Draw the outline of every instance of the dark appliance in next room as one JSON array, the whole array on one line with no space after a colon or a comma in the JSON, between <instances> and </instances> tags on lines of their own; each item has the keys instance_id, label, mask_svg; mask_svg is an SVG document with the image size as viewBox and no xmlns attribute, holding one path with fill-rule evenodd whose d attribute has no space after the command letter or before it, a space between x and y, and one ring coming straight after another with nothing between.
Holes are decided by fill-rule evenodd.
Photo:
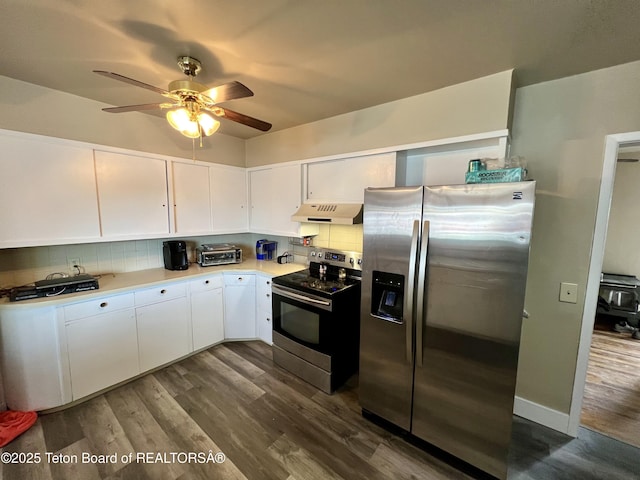
<instances>
[{"instance_id":1,"label":"dark appliance in next room","mask_svg":"<svg viewBox=\"0 0 640 480\"><path fill-rule=\"evenodd\" d=\"M186 242L181 240L163 241L163 253L165 270L184 270L188 269L188 262Z\"/></svg>"},{"instance_id":2,"label":"dark appliance in next room","mask_svg":"<svg viewBox=\"0 0 640 480\"><path fill-rule=\"evenodd\" d=\"M308 256L310 269L274 278L272 286L273 328L273 357L275 363L327 393L332 393L358 370L360 293L362 257L360 253L323 249L313 249Z\"/></svg>"},{"instance_id":3,"label":"dark appliance in next room","mask_svg":"<svg viewBox=\"0 0 640 480\"><path fill-rule=\"evenodd\" d=\"M511 437L514 398L536 182L513 183L387 188L369 188L365 190L361 319L361 350L359 374L359 400L365 414L383 419L498 478L506 478L508 449Z\"/></svg>"}]
</instances>

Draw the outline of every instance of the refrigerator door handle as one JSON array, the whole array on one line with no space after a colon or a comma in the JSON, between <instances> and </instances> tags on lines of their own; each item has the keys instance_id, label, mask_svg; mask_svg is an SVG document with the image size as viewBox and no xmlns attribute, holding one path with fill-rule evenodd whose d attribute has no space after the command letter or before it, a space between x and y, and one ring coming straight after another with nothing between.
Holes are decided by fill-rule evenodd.
<instances>
[{"instance_id":1,"label":"refrigerator door handle","mask_svg":"<svg viewBox=\"0 0 640 480\"><path fill-rule=\"evenodd\" d=\"M420 256L418 266L417 302L416 323L416 361L418 366L422 368L423 362L423 326L425 321L424 316L424 293L426 277L428 248L429 230L429 221L424 221L420 249Z\"/></svg>"},{"instance_id":2,"label":"refrigerator door handle","mask_svg":"<svg viewBox=\"0 0 640 480\"><path fill-rule=\"evenodd\" d=\"M414 319L413 314L413 296L415 281L415 273L418 250L419 234L419 229L420 225L418 220L414 220L413 226L409 262L409 267L407 283L407 289L410 295L405 295L405 304L404 308L406 321L405 323L406 337L405 341L406 347L406 351L407 363L412 364L413 362L412 338L413 332L413 323Z\"/></svg>"}]
</instances>

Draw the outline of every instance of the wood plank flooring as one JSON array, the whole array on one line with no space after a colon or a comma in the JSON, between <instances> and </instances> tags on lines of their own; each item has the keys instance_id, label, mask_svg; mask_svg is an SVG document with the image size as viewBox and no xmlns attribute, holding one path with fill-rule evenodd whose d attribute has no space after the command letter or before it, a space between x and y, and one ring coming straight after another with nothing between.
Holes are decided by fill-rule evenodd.
<instances>
[{"instance_id":1,"label":"wood plank flooring","mask_svg":"<svg viewBox=\"0 0 640 480\"><path fill-rule=\"evenodd\" d=\"M593 333L581 418L581 425L640 448L640 340L632 339L630 333L619 333L611 330L611 323L597 323Z\"/></svg>"},{"instance_id":2,"label":"wood plank flooring","mask_svg":"<svg viewBox=\"0 0 640 480\"><path fill-rule=\"evenodd\" d=\"M425 446L390 432L362 417L357 397L357 376L333 395L327 395L272 364L271 348L259 342L239 342L219 345L64 411L40 416L35 426L3 449L3 453L40 454L40 463L0 463L0 478L6 480L41 479L88 480L95 479L274 479L283 480L368 479L423 479L432 480L482 478L478 473ZM637 479L640 472L640 451L586 429L581 429L579 439L573 439L515 416L509 471L509 479ZM188 461L188 452L205 455L221 452L227 457L223 463ZM87 454L102 455L102 461L82 461Z\"/></svg>"}]
</instances>

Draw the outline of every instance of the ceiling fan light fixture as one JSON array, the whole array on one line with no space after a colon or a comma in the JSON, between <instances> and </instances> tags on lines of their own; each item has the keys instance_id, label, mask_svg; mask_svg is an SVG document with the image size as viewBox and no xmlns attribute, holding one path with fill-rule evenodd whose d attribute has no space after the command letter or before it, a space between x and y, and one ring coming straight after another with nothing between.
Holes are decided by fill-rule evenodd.
<instances>
[{"instance_id":1,"label":"ceiling fan light fixture","mask_svg":"<svg viewBox=\"0 0 640 480\"><path fill-rule=\"evenodd\" d=\"M220 126L220 122L215 119L210 115L206 113L202 112L198 115L198 122L202 130L202 132L205 136L209 136L216 132Z\"/></svg>"},{"instance_id":2,"label":"ceiling fan light fixture","mask_svg":"<svg viewBox=\"0 0 640 480\"><path fill-rule=\"evenodd\" d=\"M184 135L190 138L196 138L200 136L199 124L191 119L191 114L187 108L182 107L178 109L167 111L166 117L170 125Z\"/></svg>"},{"instance_id":3,"label":"ceiling fan light fixture","mask_svg":"<svg viewBox=\"0 0 640 480\"><path fill-rule=\"evenodd\" d=\"M171 100L171 103L142 104L103 108L102 110L109 113L119 113L152 110L169 109L166 115L167 120L171 126L189 138L194 138L213 135L219 128L221 123L214 117L223 117L228 120L266 132L273 126L269 123L216 105L235 99L250 97L254 94L248 87L237 81L233 81L211 88L193 80L203 67L198 60L189 56L179 56L178 61L179 67L188 78L170 82L167 90L112 72L101 70L93 70L97 74L152 91Z\"/></svg>"}]
</instances>

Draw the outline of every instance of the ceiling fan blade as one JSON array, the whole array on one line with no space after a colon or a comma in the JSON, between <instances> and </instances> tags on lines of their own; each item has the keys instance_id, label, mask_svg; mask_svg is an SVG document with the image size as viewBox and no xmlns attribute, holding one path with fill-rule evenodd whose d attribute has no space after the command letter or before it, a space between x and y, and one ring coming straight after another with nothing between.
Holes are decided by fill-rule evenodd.
<instances>
[{"instance_id":1,"label":"ceiling fan blade","mask_svg":"<svg viewBox=\"0 0 640 480\"><path fill-rule=\"evenodd\" d=\"M169 93L168 91L139 81L116 73L105 71L97 70L92 71L103 76L114 79L136 86L150 90L160 94L165 95Z\"/></svg>"},{"instance_id":2,"label":"ceiling fan blade","mask_svg":"<svg viewBox=\"0 0 640 480\"><path fill-rule=\"evenodd\" d=\"M267 131L271 129L272 125L269 123L231 110L216 106L210 109L214 114L220 117L226 118L235 122L246 125L261 131Z\"/></svg>"},{"instance_id":3,"label":"ceiling fan blade","mask_svg":"<svg viewBox=\"0 0 640 480\"><path fill-rule=\"evenodd\" d=\"M253 96L254 94L248 87L237 81L233 81L201 92L201 94L206 96L212 99L214 103L219 103L235 99Z\"/></svg>"},{"instance_id":4,"label":"ceiling fan blade","mask_svg":"<svg viewBox=\"0 0 640 480\"><path fill-rule=\"evenodd\" d=\"M166 108L170 108L174 106L173 104L159 103L151 104L130 105L126 106L114 107L103 108L102 110L106 112L113 113L119 113L135 111L153 110L158 109Z\"/></svg>"}]
</instances>

